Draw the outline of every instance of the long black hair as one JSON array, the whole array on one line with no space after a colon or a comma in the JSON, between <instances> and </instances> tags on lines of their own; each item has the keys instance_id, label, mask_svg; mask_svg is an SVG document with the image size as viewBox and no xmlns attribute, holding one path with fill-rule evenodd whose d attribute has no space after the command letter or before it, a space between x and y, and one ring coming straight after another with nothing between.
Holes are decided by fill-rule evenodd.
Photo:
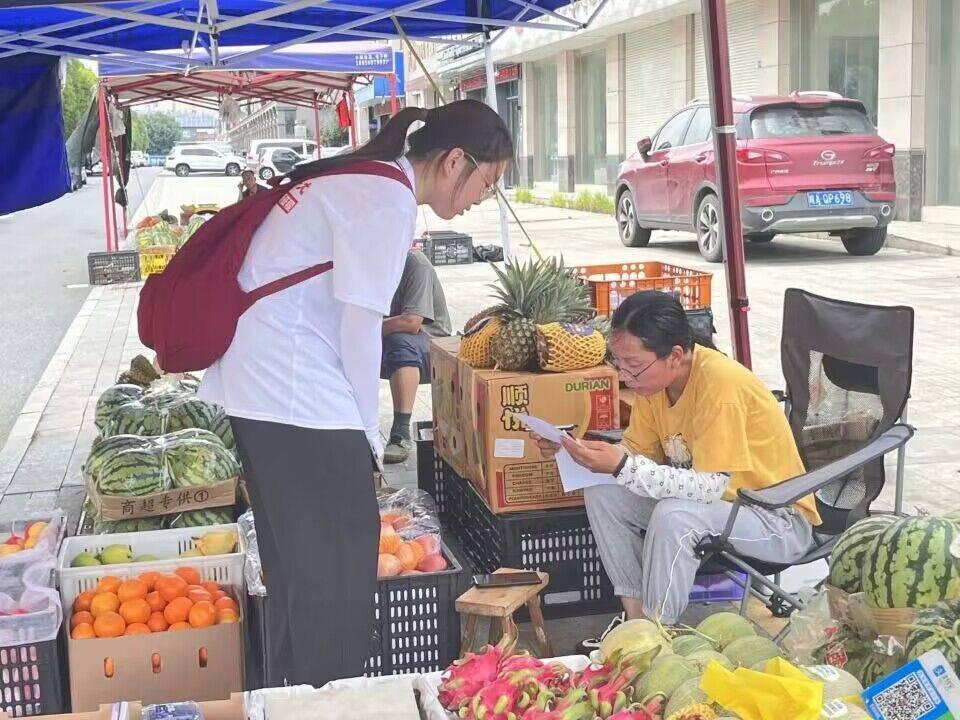
<instances>
[{"instance_id":1,"label":"long black hair","mask_svg":"<svg viewBox=\"0 0 960 720\"><path fill-rule=\"evenodd\" d=\"M712 349L716 349L711 336L694 331L681 304L674 294L655 290L636 292L624 300L614 312L611 322L611 332L624 331L641 340L645 348L652 352L659 358L667 357L675 346L679 346L688 352L696 344Z\"/></svg>"},{"instance_id":2,"label":"long black hair","mask_svg":"<svg viewBox=\"0 0 960 720\"><path fill-rule=\"evenodd\" d=\"M321 172L368 160L392 161L402 156L409 142L408 158L419 160L436 160L454 148L460 148L479 163L492 163L512 161L514 157L514 143L503 120L490 106L478 101L466 99L431 109L407 107L390 119L377 135L364 145L350 153L322 159L298 166L286 176L292 181ZM410 125L420 120L425 124L407 137ZM465 171L467 175L476 170L472 165Z\"/></svg>"}]
</instances>

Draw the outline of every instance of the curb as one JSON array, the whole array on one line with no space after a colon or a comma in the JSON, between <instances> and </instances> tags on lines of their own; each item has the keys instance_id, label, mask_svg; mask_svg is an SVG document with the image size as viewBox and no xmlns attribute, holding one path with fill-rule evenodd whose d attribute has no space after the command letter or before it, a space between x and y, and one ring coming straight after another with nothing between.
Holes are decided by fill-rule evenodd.
<instances>
[{"instance_id":1,"label":"curb","mask_svg":"<svg viewBox=\"0 0 960 720\"><path fill-rule=\"evenodd\" d=\"M887 247L935 255L950 256L960 254L960 248L956 248L946 245L909 238L892 234L888 234L886 244Z\"/></svg>"}]
</instances>

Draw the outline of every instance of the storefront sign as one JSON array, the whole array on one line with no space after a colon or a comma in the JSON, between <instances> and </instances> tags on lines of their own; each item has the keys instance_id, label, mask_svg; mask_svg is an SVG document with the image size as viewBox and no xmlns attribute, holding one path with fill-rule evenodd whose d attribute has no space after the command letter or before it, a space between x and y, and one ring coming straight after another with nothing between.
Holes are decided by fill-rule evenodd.
<instances>
[{"instance_id":1,"label":"storefront sign","mask_svg":"<svg viewBox=\"0 0 960 720\"><path fill-rule=\"evenodd\" d=\"M497 84L508 82L519 79L520 75L520 66L515 64L507 66L497 69L495 79ZM485 73L479 73L460 82L460 89L463 93L479 89L485 87L486 83L486 77Z\"/></svg>"}]
</instances>

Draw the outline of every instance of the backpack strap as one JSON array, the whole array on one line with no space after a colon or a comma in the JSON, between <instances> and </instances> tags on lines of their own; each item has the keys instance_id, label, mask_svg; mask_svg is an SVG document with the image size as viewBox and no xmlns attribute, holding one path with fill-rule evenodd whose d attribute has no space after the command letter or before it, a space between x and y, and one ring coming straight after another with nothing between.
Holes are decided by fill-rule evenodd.
<instances>
[{"instance_id":1,"label":"backpack strap","mask_svg":"<svg viewBox=\"0 0 960 720\"><path fill-rule=\"evenodd\" d=\"M398 164L391 165L375 161L365 161L353 164L307 176L290 185L290 188L310 179L338 175L364 175L385 177L401 183L413 193L413 188L408 176ZM308 267L265 284L245 294L244 311L261 299L286 289L331 270L333 266L332 260L320 264ZM278 192L277 201L283 195Z\"/></svg>"}]
</instances>

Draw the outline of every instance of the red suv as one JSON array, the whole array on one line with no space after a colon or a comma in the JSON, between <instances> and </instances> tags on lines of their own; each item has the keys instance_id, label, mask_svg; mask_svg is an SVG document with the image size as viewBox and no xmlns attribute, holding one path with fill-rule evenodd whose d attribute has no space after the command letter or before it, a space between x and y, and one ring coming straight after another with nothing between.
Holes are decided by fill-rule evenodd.
<instances>
[{"instance_id":1,"label":"red suv","mask_svg":"<svg viewBox=\"0 0 960 720\"><path fill-rule=\"evenodd\" d=\"M888 224L894 215L896 192L893 168L894 146L879 137L861 102L825 92L798 92L782 97L735 97L733 103L736 120L738 172L744 237L754 242L769 242L779 233L826 232L839 236L850 255L873 255L884 246ZM618 228L622 242L629 247L646 247L653 229L694 230L702 256L713 263L723 259L723 242L716 183L710 109L706 102L696 100L668 120L653 137L639 140L636 152L620 166L616 191Z\"/></svg>"}]
</instances>

